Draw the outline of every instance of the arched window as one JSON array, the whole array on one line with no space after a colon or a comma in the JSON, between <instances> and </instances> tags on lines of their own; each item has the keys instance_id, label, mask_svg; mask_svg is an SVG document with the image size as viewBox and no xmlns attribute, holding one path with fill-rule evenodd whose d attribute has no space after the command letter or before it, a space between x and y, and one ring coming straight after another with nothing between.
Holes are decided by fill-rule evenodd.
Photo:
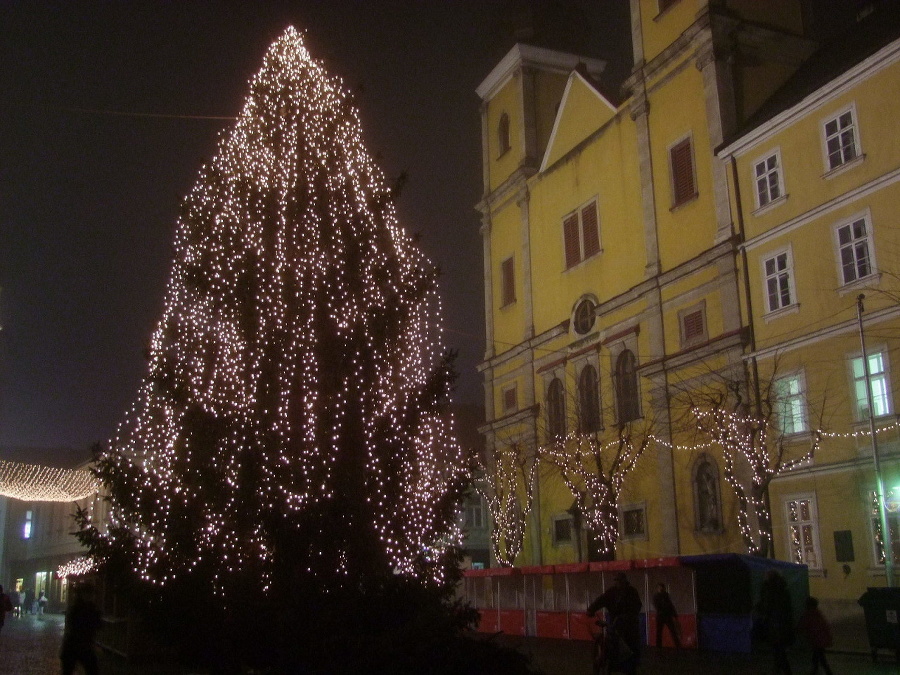
<instances>
[{"instance_id":1,"label":"arched window","mask_svg":"<svg viewBox=\"0 0 900 675\"><path fill-rule=\"evenodd\" d=\"M508 113L503 113L500 118L498 125L498 142L499 154L503 154L510 149L510 123Z\"/></svg>"},{"instance_id":2,"label":"arched window","mask_svg":"<svg viewBox=\"0 0 900 675\"><path fill-rule=\"evenodd\" d=\"M602 425L600 408L598 378L596 369L591 365L587 365L582 370L579 376L578 385L579 415L579 432L583 434L594 432L601 429Z\"/></svg>"},{"instance_id":3,"label":"arched window","mask_svg":"<svg viewBox=\"0 0 900 675\"><path fill-rule=\"evenodd\" d=\"M566 431L565 416L565 394L562 382L559 378L554 378L549 385L547 392L547 419L548 439L555 440L565 436Z\"/></svg>"},{"instance_id":4,"label":"arched window","mask_svg":"<svg viewBox=\"0 0 900 675\"><path fill-rule=\"evenodd\" d=\"M719 532L722 528L721 503L719 489L719 472L717 466L709 456L704 454L699 458L694 467L693 480L696 529L701 532Z\"/></svg>"},{"instance_id":5,"label":"arched window","mask_svg":"<svg viewBox=\"0 0 900 675\"><path fill-rule=\"evenodd\" d=\"M619 425L624 424L640 417L640 412L637 377L635 357L631 351L626 349L617 358L615 370L615 390Z\"/></svg>"}]
</instances>

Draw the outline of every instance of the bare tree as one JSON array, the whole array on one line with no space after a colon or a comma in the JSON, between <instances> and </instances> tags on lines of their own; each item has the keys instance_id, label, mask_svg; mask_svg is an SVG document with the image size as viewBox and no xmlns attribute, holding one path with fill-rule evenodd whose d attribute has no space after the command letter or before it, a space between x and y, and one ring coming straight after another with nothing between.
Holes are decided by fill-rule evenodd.
<instances>
[{"instance_id":1,"label":"bare tree","mask_svg":"<svg viewBox=\"0 0 900 675\"><path fill-rule=\"evenodd\" d=\"M558 474L573 495L584 526L594 536L601 553L613 555L619 534L619 502L626 476L631 472L651 441L653 436L648 432L650 425L642 422L628 422L609 434L604 434L602 430L586 433L575 433L555 440L539 449L540 458Z\"/></svg>"},{"instance_id":2,"label":"bare tree","mask_svg":"<svg viewBox=\"0 0 900 675\"><path fill-rule=\"evenodd\" d=\"M700 436L722 448L725 477L738 502L738 524L747 553L767 557L772 555L772 519L769 498L769 487L773 479L812 460L821 443L824 394L815 429L805 421L809 410L808 400L803 399L802 435L798 433L800 418L788 417L798 414L787 406L791 396L779 390L778 363L776 358L772 375L767 379L754 378L742 369L719 371L709 370L704 386L682 386L678 397L687 408ZM802 450L796 447L803 442Z\"/></svg>"},{"instance_id":3,"label":"bare tree","mask_svg":"<svg viewBox=\"0 0 900 675\"><path fill-rule=\"evenodd\" d=\"M533 506L533 495L538 463L533 451L529 451L525 443L518 440L498 443L493 451L481 454L475 459L478 478L475 482L475 487L485 500L492 520L491 537L492 553L502 566L512 566L523 547L527 518Z\"/></svg>"}]
</instances>

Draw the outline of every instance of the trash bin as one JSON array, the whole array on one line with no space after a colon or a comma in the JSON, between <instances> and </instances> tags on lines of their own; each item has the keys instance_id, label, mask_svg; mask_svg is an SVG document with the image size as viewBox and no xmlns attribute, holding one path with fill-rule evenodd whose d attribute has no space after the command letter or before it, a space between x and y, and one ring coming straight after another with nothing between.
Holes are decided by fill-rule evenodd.
<instances>
[{"instance_id":1,"label":"trash bin","mask_svg":"<svg viewBox=\"0 0 900 675\"><path fill-rule=\"evenodd\" d=\"M892 649L900 663L900 588L870 587L858 600L864 611L866 626L873 661L875 663L878 649Z\"/></svg>"}]
</instances>

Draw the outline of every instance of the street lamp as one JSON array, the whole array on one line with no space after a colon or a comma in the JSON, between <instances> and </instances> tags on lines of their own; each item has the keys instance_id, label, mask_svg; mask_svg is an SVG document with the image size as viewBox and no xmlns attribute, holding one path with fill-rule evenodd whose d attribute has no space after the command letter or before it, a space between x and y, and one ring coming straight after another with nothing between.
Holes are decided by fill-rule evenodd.
<instances>
[{"instance_id":1,"label":"street lamp","mask_svg":"<svg viewBox=\"0 0 900 675\"><path fill-rule=\"evenodd\" d=\"M862 320L864 294L860 294L857 299L857 306L858 322L864 372L870 432L872 442L873 460L876 483L876 497L881 527L887 585L889 587L894 587L894 559L891 535L885 501L884 483L881 471L874 416L874 404L871 383L871 379Z\"/></svg>"}]
</instances>

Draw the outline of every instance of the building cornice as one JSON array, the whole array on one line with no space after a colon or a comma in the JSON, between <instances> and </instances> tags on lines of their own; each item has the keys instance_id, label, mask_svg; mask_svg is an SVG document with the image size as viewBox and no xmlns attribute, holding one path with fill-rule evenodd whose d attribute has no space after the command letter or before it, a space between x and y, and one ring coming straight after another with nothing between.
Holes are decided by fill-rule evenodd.
<instances>
[{"instance_id":1,"label":"building cornice","mask_svg":"<svg viewBox=\"0 0 900 675\"><path fill-rule=\"evenodd\" d=\"M533 67L545 71L567 74L583 63L591 77L600 77L606 66L606 61L524 44L517 42L475 90L482 100L487 100L493 97L513 76L521 67Z\"/></svg>"}]
</instances>

